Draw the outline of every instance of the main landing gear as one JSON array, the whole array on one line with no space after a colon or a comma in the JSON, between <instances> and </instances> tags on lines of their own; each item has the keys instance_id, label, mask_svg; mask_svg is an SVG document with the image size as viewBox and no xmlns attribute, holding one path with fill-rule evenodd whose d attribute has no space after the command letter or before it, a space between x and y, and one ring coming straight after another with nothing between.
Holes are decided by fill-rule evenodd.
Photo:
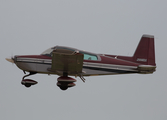
<instances>
[{"instance_id":1,"label":"main landing gear","mask_svg":"<svg viewBox=\"0 0 167 120\"><path fill-rule=\"evenodd\" d=\"M68 73L63 73L63 76L62 76L57 79L58 83L57 81L57 86L62 90L66 90L71 87L74 87L75 85L74 81L75 83L76 81L76 80L70 77L68 77ZM83 76L81 74L80 77L83 82L85 82L85 80Z\"/></svg>"},{"instance_id":2,"label":"main landing gear","mask_svg":"<svg viewBox=\"0 0 167 120\"><path fill-rule=\"evenodd\" d=\"M38 83L39 82L29 79L24 79L24 78L29 76L32 75L36 74L36 72L31 72L27 75L23 76L21 83L23 85L25 85L25 87L31 87L31 85L34 85Z\"/></svg>"},{"instance_id":3,"label":"main landing gear","mask_svg":"<svg viewBox=\"0 0 167 120\"><path fill-rule=\"evenodd\" d=\"M70 87L76 86L75 85L74 81L75 83L76 81L76 80L70 77L66 76L62 76L57 79L58 83L57 81L57 86L62 90L66 90Z\"/></svg>"},{"instance_id":4,"label":"main landing gear","mask_svg":"<svg viewBox=\"0 0 167 120\"><path fill-rule=\"evenodd\" d=\"M70 77L69 78L67 73L63 73L63 76L62 76L57 79L58 83L57 81L57 86L62 90L66 90L71 87L74 87L75 85L76 80ZM25 77L29 77L28 76L36 74L36 72L30 72L30 73L24 76L23 77L21 83L23 85L26 87L31 87L33 85L37 84L38 82L31 79L25 79ZM83 76L80 76L81 80L84 82L85 82L85 78L84 80Z\"/></svg>"}]
</instances>

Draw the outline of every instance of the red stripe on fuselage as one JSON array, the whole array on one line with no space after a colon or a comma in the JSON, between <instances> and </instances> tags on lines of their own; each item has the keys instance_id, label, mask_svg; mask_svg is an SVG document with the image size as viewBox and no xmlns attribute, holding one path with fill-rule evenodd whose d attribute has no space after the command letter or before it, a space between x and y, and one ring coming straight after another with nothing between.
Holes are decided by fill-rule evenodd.
<instances>
[{"instance_id":1,"label":"red stripe on fuselage","mask_svg":"<svg viewBox=\"0 0 167 120\"><path fill-rule=\"evenodd\" d=\"M43 55L23 55L19 56L15 56L18 58L31 58L44 59L53 59L51 57Z\"/></svg>"}]
</instances>

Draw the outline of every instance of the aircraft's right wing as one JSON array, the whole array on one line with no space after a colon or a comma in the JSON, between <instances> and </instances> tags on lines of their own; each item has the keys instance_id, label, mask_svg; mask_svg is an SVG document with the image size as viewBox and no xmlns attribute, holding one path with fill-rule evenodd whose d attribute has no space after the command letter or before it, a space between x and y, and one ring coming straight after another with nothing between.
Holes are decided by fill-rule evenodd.
<instances>
[{"instance_id":1,"label":"aircraft's right wing","mask_svg":"<svg viewBox=\"0 0 167 120\"><path fill-rule=\"evenodd\" d=\"M55 72L60 75L63 75L63 73L67 73L69 75L80 75L82 73L83 61L83 54L75 52L73 52L66 50L56 50L58 51L53 51L52 56L52 65L50 70L53 72Z\"/></svg>"}]
</instances>

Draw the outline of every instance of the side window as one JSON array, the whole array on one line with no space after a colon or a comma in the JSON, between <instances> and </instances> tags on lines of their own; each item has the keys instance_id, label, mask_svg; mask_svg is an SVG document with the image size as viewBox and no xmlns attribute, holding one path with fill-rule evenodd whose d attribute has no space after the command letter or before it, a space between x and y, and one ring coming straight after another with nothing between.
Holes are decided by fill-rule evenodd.
<instances>
[{"instance_id":1,"label":"side window","mask_svg":"<svg viewBox=\"0 0 167 120\"><path fill-rule=\"evenodd\" d=\"M95 55L84 53L83 52L84 56L84 60L98 60L97 56Z\"/></svg>"}]
</instances>

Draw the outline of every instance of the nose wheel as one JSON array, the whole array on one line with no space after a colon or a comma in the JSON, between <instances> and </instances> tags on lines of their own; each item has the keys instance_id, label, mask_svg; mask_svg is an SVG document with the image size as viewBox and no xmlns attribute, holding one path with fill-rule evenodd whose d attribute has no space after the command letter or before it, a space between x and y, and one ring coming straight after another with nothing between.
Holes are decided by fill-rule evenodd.
<instances>
[{"instance_id":1,"label":"nose wheel","mask_svg":"<svg viewBox=\"0 0 167 120\"><path fill-rule=\"evenodd\" d=\"M31 87L31 84L27 83L26 82L25 87L29 88L27 87Z\"/></svg>"},{"instance_id":2,"label":"nose wheel","mask_svg":"<svg viewBox=\"0 0 167 120\"><path fill-rule=\"evenodd\" d=\"M31 87L31 85L34 85L38 83L39 82L29 79L24 79L24 78L29 76L32 75L37 74L34 72L30 72L30 73L24 76L23 77L21 83L23 85L28 88L29 87Z\"/></svg>"}]
</instances>

